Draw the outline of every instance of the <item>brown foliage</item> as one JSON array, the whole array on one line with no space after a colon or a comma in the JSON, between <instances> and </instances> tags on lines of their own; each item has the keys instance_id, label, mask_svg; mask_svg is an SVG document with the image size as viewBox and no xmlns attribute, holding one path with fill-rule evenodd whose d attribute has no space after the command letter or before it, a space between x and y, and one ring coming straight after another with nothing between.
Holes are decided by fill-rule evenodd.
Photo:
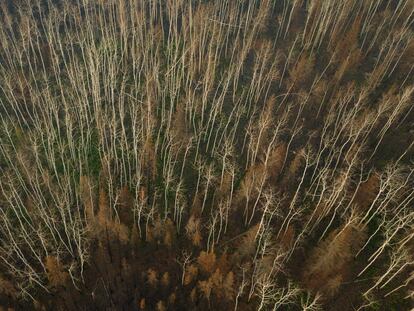
<instances>
[{"instance_id":1,"label":"brown foliage","mask_svg":"<svg viewBox=\"0 0 414 311\"><path fill-rule=\"evenodd\" d=\"M164 222L158 215L154 221L153 220L153 225L148 226L146 234L146 241L151 242L155 242L158 244L162 244L170 248L173 245L175 237L175 227L173 223L168 217Z\"/></svg>"},{"instance_id":2,"label":"brown foliage","mask_svg":"<svg viewBox=\"0 0 414 311\"><path fill-rule=\"evenodd\" d=\"M288 168L287 173L283 179L282 182L283 184L287 184L295 179L304 161L304 150L302 149L295 153L295 155Z\"/></svg>"},{"instance_id":3,"label":"brown foliage","mask_svg":"<svg viewBox=\"0 0 414 311\"><path fill-rule=\"evenodd\" d=\"M65 271L63 266L59 260L56 257L52 256L47 256L45 262L45 264L47 272L47 277L50 285L54 287L65 285L67 281L69 276L67 272Z\"/></svg>"},{"instance_id":4,"label":"brown foliage","mask_svg":"<svg viewBox=\"0 0 414 311\"><path fill-rule=\"evenodd\" d=\"M211 282L213 285L213 291L216 297L221 298L223 298L229 301L233 300L234 290L234 275L232 271L231 271L225 275L223 275L222 271L219 270L221 269L216 269L214 273L210 278Z\"/></svg>"},{"instance_id":5,"label":"brown foliage","mask_svg":"<svg viewBox=\"0 0 414 311\"><path fill-rule=\"evenodd\" d=\"M187 265L186 268L184 279L184 285L189 285L192 281L196 279L198 274L198 269L195 265L191 264L189 265Z\"/></svg>"},{"instance_id":6,"label":"brown foliage","mask_svg":"<svg viewBox=\"0 0 414 311\"><path fill-rule=\"evenodd\" d=\"M153 243L154 242L156 237L155 237L153 229L151 226L148 226L146 229L145 241L151 243Z\"/></svg>"},{"instance_id":7,"label":"brown foliage","mask_svg":"<svg viewBox=\"0 0 414 311\"><path fill-rule=\"evenodd\" d=\"M361 23L361 18L357 18L354 22L351 27L342 37L340 36L337 37L337 41L334 49L335 57L336 61L342 62L348 58L352 52L356 50L358 46L358 39L360 31Z\"/></svg>"},{"instance_id":8,"label":"brown foliage","mask_svg":"<svg viewBox=\"0 0 414 311\"><path fill-rule=\"evenodd\" d=\"M176 110L173 116L173 120L171 125L172 127L172 134L174 138L174 141L177 142L177 147L178 147L187 141L188 137L188 132L186 127L185 108L185 104L183 103L179 103L181 104L177 104Z\"/></svg>"},{"instance_id":9,"label":"brown foliage","mask_svg":"<svg viewBox=\"0 0 414 311\"><path fill-rule=\"evenodd\" d=\"M335 74L335 78L338 83L347 72L352 71L359 65L362 59L362 54L360 49L356 48L355 49L351 51L347 57L343 60L342 60L338 69Z\"/></svg>"},{"instance_id":10,"label":"brown foliage","mask_svg":"<svg viewBox=\"0 0 414 311\"><path fill-rule=\"evenodd\" d=\"M380 184L379 174L374 173L370 175L370 176L366 181L361 184L360 185L355 195L354 202L359 206L362 211L365 211L371 205L375 198L379 190Z\"/></svg>"},{"instance_id":11,"label":"brown foliage","mask_svg":"<svg viewBox=\"0 0 414 311\"><path fill-rule=\"evenodd\" d=\"M213 282L210 277L208 280L199 281L198 284L198 288L202 294L204 298L206 298L208 301L210 298L213 286Z\"/></svg>"},{"instance_id":12,"label":"brown foliage","mask_svg":"<svg viewBox=\"0 0 414 311\"><path fill-rule=\"evenodd\" d=\"M219 296L222 294L221 290L223 281L223 277L222 272L218 269L216 269L214 273L211 275L209 279L210 279L215 293L218 297Z\"/></svg>"},{"instance_id":13,"label":"brown foliage","mask_svg":"<svg viewBox=\"0 0 414 311\"><path fill-rule=\"evenodd\" d=\"M129 231L128 227L121 223L116 222L112 222L108 224L111 226L107 229L110 229L113 234L118 238L121 243L126 244L129 242Z\"/></svg>"},{"instance_id":14,"label":"brown foliage","mask_svg":"<svg viewBox=\"0 0 414 311\"><path fill-rule=\"evenodd\" d=\"M219 187L217 193L218 199L221 199L226 197L229 193L231 189L232 176L229 172L225 172L223 176L223 178L222 182Z\"/></svg>"},{"instance_id":15,"label":"brown foliage","mask_svg":"<svg viewBox=\"0 0 414 311\"><path fill-rule=\"evenodd\" d=\"M255 253L256 249L256 236L260 226L260 224L256 224L247 231L244 235L242 239L238 248L238 255L242 257L246 257L251 255Z\"/></svg>"},{"instance_id":16,"label":"brown foliage","mask_svg":"<svg viewBox=\"0 0 414 311\"><path fill-rule=\"evenodd\" d=\"M99 201L98 218L98 222L102 227L106 227L111 219L111 211L109 206L108 199L106 192L102 187L99 191Z\"/></svg>"},{"instance_id":17,"label":"brown foliage","mask_svg":"<svg viewBox=\"0 0 414 311\"><path fill-rule=\"evenodd\" d=\"M216 263L216 256L214 252L209 252L201 251L199 257L197 258L197 262L202 271L208 273L212 273L214 270Z\"/></svg>"},{"instance_id":18,"label":"brown foliage","mask_svg":"<svg viewBox=\"0 0 414 311\"><path fill-rule=\"evenodd\" d=\"M144 202L147 196L147 187L143 186L143 188L142 186L139 192L139 197L141 202Z\"/></svg>"},{"instance_id":19,"label":"brown foliage","mask_svg":"<svg viewBox=\"0 0 414 311\"><path fill-rule=\"evenodd\" d=\"M0 276L0 294L3 294L10 297L15 298L17 295L17 291L14 286L13 283L6 279L2 276Z\"/></svg>"},{"instance_id":20,"label":"brown foliage","mask_svg":"<svg viewBox=\"0 0 414 311\"><path fill-rule=\"evenodd\" d=\"M232 271L224 275L221 270L217 268L213 274L211 274L209 278L198 282L197 286L204 298L205 297L208 301L211 297L212 292L216 298L220 299L225 299L229 301L232 301L235 292L234 289L234 275Z\"/></svg>"},{"instance_id":21,"label":"brown foliage","mask_svg":"<svg viewBox=\"0 0 414 311\"><path fill-rule=\"evenodd\" d=\"M223 252L217 261L217 267L223 273L227 273L231 268L231 263L229 254L227 252Z\"/></svg>"},{"instance_id":22,"label":"brown foliage","mask_svg":"<svg viewBox=\"0 0 414 311\"><path fill-rule=\"evenodd\" d=\"M355 226L349 225L340 230L335 230L311 252L310 256L306 262L304 267L303 282L307 288L315 292L321 292L328 296L336 292L344 279L346 278L348 269L354 254L365 240L366 236L364 230Z\"/></svg>"},{"instance_id":23,"label":"brown foliage","mask_svg":"<svg viewBox=\"0 0 414 311\"><path fill-rule=\"evenodd\" d=\"M163 228L164 232L163 244L170 248L173 244L175 235L175 227L173 222L168 218L164 223L164 224Z\"/></svg>"},{"instance_id":24,"label":"brown foliage","mask_svg":"<svg viewBox=\"0 0 414 311\"><path fill-rule=\"evenodd\" d=\"M125 186L120 189L119 196L119 209L118 213L120 221L124 224L130 227L133 223L133 215L132 210L134 205L133 198L127 186Z\"/></svg>"},{"instance_id":25,"label":"brown foliage","mask_svg":"<svg viewBox=\"0 0 414 311\"><path fill-rule=\"evenodd\" d=\"M145 308L146 303L145 298L142 298L139 303L139 306L140 310L144 310Z\"/></svg>"},{"instance_id":26,"label":"brown foliage","mask_svg":"<svg viewBox=\"0 0 414 311\"><path fill-rule=\"evenodd\" d=\"M157 286L158 282L158 276L157 271L151 268L150 267L147 271L147 281L150 286L155 287Z\"/></svg>"},{"instance_id":27,"label":"brown foliage","mask_svg":"<svg viewBox=\"0 0 414 311\"><path fill-rule=\"evenodd\" d=\"M252 197L255 193L257 193L260 186L263 181L268 179L269 176L268 171L263 164L259 163L252 166L248 169L240 185L240 189L238 191L236 195L236 201L240 202L244 199L248 199Z\"/></svg>"},{"instance_id":28,"label":"brown foliage","mask_svg":"<svg viewBox=\"0 0 414 311\"><path fill-rule=\"evenodd\" d=\"M131 271L131 265L130 265L125 257L123 257L121 261L121 265L122 271L127 277Z\"/></svg>"},{"instance_id":29,"label":"brown foliage","mask_svg":"<svg viewBox=\"0 0 414 311\"><path fill-rule=\"evenodd\" d=\"M170 283L170 277L168 272L165 272L162 276L161 280L161 284L166 287L168 287Z\"/></svg>"},{"instance_id":30,"label":"brown foliage","mask_svg":"<svg viewBox=\"0 0 414 311\"><path fill-rule=\"evenodd\" d=\"M290 224L280 237L280 241L284 249L289 249L293 242L295 237L295 230L293 226L291 225Z\"/></svg>"},{"instance_id":31,"label":"brown foliage","mask_svg":"<svg viewBox=\"0 0 414 311\"><path fill-rule=\"evenodd\" d=\"M158 238L162 238L164 231L164 226L163 222L158 214L158 217L154 220L153 227L154 235Z\"/></svg>"},{"instance_id":32,"label":"brown foliage","mask_svg":"<svg viewBox=\"0 0 414 311\"><path fill-rule=\"evenodd\" d=\"M295 86L302 87L304 83L305 84L306 84L310 77L313 71L315 64L315 58L312 54L312 56L306 55L308 54L303 53L299 58L297 62L294 67L290 70L290 77L291 83L297 85Z\"/></svg>"},{"instance_id":33,"label":"brown foliage","mask_svg":"<svg viewBox=\"0 0 414 311\"><path fill-rule=\"evenodd\" d=\"M134 224L131 231L130 242L132 247L137 247L139 240L139 235L137 225Z\"/></svg>"},{"instance_id":34,"label":"brown foliage","mask_svg":"<svg viewBox=\"0 0 414 311\"><path fill-rule=\"evenodd\" d=\"M159 311L165 311L167 310L163 301L161 300L157 302L156 306L156 310Z\"/></svg>"},{"instance_id":35,"label":"brown foliage","mask_svg":"<svg viewBox=\"0 0 414 311\"><path fill-rule=\"evenodd\" d=\"M193 214L189 219L185 227L186 231L187 238L191 241L193 245L199 247L201 246L202 236L200 230L201 230L200 219L201 218L196 218Z\"/></svg>"},{"instance_id":36,"label":"brown foliage","mask_svg":"<svg viewBox=\"0 0 414 311\"><path fill-rule=\"evenodd\" d=\"M267 165L267 170L270 177L269 176L271 182L276 182L277 179L281 172L281 170L283 165L287 150L287 148L285 143L281 143L272 151L269 157Z\"/></svg>"},{"instance_id":37,"label":"brown foliage","mask_svg":"<svg viewBox=\"0 0 414 311\"><path fill-rule=\"evenodd\" d=\"M226 300L232 301L234 297L235 291L234 287L235 285L235 279L234 274L231 270L230 272L228 272L223 282L222 287L224 296Z\"/></svg>"},{"instance_id":38,"label":"brown foliage","mask_svg":"<svg viewBox=\"0 0 414 311\"><path fill-rule=\"evenodd\" d=\"M80 179L80 195L82 203L85 208L86 220L87 218L88 223L93 223L94 221L94 202L92 193L92 184L89 177L87 176L81 176Z\"/></svg>"},{"instance_id":39,"label":"brown foliage","mask_svg":"<svg viewBox=\"0 0 414 311\"><path fill-rule=\"evenodd\" d=\"M170 248L171 248L173 243L173 233L170 231L166 231L164 237L163 244Z\"/></svg>"},{"instance_id":40,"label":"brown foliage","mask_svg":"<svg viewBox=\"0 0 414 311\"><path fill-rule=\"evenodd\" d=\"M168 304L170 305L174 305L176 301L176 293L171 293L168 298Z\"/></svg>"},{"instance_id":41,"label":"brown foliage","mask_svg":"<svg viewBox=\"0 0 414 311\"><path fill-rule=\"evenodd\" d=\"M155 147L153 143L151 138L149 136L146 141L144 145L144 154L143 165L151 178L154 179L157 173L156 170L156 162Z\"/></svg>"},{"instance_id":42,"label":"brown foliage","mask_svg":"<svg viewBox=\"0 0 414 311\"><path fill-rule=\"evenodd\" d=\"M202 236L200 232L201 231L196 231L192 237L192 240L191 240L194 246L201 247L202 243Z\"/></svg>"},{"instance_id":43,"label":"brown foliage","mask_svg":"<svg viewBox=\"0 0 414 311\"><path fill-rule=\"evenodd\" d=\"M408 44L408 46L405 51L402 55L401 60L401 68L410 68L410 67L414 62L414 53L411 52L414 50L414 39L411 39Z\"/></svg>"},{"instance_id":44,"label":"brown foliage","mask_svg":"<svg viewBox=\"0 0 414 311\"><path fill-rule=\"evenodd\" d=\"M191 292L190 294L190 298L193 303L196 301L197 297L197 289L198 288L194 287Z\"/></svg>"},{"instance_id":45,"label":"brown foliage","mask_svg":"<svg viewBox=\"0 0 414 311\"><path fill-rule=\"evenodd\" d=\"M261 152L265 151L269 143L269 131L271 127L273 118L273 113L276 103L276 99L275 95L271 95L267 100L260 115L257 125L258 127L257 132L261 131L261 135L257 134L253 135L259 140L257 143L258 147L258 151Z\"/></svg>"}]
</instances>

